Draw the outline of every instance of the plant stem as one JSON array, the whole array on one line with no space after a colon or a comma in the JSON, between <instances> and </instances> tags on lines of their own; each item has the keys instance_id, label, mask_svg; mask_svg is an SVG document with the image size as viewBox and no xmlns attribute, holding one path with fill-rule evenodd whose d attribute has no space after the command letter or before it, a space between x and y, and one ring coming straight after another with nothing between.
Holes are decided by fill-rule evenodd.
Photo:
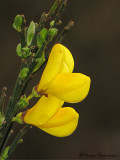
<instances>
[{"instance_id":1,"label":"plant stem","mask_svg":"<svg viewBox=\"0 0 120 160\"><path fill-rule=\"evenodd\" d=\"M7 88L5 86L2 90L0 98L0 111L3 116L3 108L6 96L6 92Z\"/></svg>"},{"instance_id":2,"label":"plant stem","mask_svg":"<svg viewBox=\"0 0 120 160\"><path fill-rule=\"evenodd\" d=\"M50 10L48 14L48 17L51 17L54 13L57 7L61 2L63 0L56 0Z\"/></svg>"},{"instance_id":3,"label":"plant stem","mask_svg":"<svg viewBox=\"0 0 120 160\"><path fill-rule=\"evenodd\" d=\"M27 101L28 101L33 98L33 95L31 94L27 97Z\"/></svg>"},{"instance_id":4,"label":"plant stem","mask_svg":"<svg viewBox=\"0 0 120 160\"><path fill-rule=\"evenodd\" d=\"M1 151L1 154L3 152L7 143L9 139L13 133L13 130L11 130L8 135L5 142Z\"/></svg>"},{"instance_id":5,"label":"plant stem","mask_svg":"<svg viewBox=\"0 0 120 160\"><path fill-rule=\"evenodd\" d=\"M72 20L68 22L67 26L65 26L63 30L60 34L57 40L57 43L61 43L67 34L74 25L74 20L73 22Z\"/></svg>"},{"instance_id":6,"label":"plant stem","mask_svg":"<svg viewBox=\"0 0 120 160\"><path fill-rule=\"evenodd\" d=\"M25 125L19 132L17 136L15 138L13 142L10 146L9 153L8 151L8 156L12 155L11 154L15 149L20 142L21 139L28 130L28 126L30 125Z\"/></svg>"},{"instance_id":7,"label":"plant stem","mask_svg":"<svg viewBox=\"0 0 120 160\"><path fill-rule=\"evenodd\" d=\"M56 23L54 24L58 24L60 19L61 19L61 17L67 5L67 0L62 0L62 1L57 14L56 13L55 21Z\"/></svg>"}]
</instances>

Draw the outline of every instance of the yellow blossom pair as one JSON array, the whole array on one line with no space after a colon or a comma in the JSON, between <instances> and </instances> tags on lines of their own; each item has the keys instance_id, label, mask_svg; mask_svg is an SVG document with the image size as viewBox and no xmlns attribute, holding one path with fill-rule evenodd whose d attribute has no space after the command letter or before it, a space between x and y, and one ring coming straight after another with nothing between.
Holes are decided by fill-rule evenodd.
<instances>
[{"instance_id":1,"label":"yellow blossom pair","mask_svg":"<svg viewBox=\"0 0 120 160\"><path fill-rule=\"evenodd\" d=\"M36 105L27 111L23 118L25 123L31 124L34 125L48 133L54 136L61 137L67 136L73 133L76 128L78 123L79 115L73 108L69 107L63 107L61 106L65 103L64 102L72 103L76 103L82 101L87 95L89 91L90 85L90 78L80 73L72 73L74 66L74 61L72 55L68 49L64 46L60 44L56 44L53 48L49 56L48 62L47 63L46 68L45 68L40 81L38 85L37 86L37 92L39 92L42 96L39 100Z\"/></svg>"}]
</instances>

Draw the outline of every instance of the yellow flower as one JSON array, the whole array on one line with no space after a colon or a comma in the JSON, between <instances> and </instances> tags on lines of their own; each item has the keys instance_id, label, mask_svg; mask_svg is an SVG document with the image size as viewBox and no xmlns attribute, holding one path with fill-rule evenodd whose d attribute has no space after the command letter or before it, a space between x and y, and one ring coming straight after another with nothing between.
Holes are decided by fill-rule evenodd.
<instances>
[{"instance_id":1,"label":"yellow flower","mask_svg":"<svg viewBox=\"0 0 120 160\"><path fill-rule=\"evenodd\" d=\"M24 122L30 124L34 125L48 133L55 136L60 137L68 136L68 135L72 134L75 129L76 129L79 117L78 113L72 108L70 107L65 107L61 108L64 102L72 103L76 103L82 101L87 95L89 91L90 85L90 78L87 76L80 73L72 73L74 66L74 61L72 55L68 49L62 45L60 44L56 44L53 48L49 56L48 62L45 68L40 81L36 88L37 90L42 96L35 106L30 109L25 113L24 118Z\"/></svg>"},{"instance_id":2,"label":"yellow flower","mask_svg":"<svg viewBox=\"0 0 120 160\"><path fill-rule=\"evenodd\" d=\"M90 78L80 73L72 73L74 66L74 61L72 55L68 49L62 45L60 44L56 44L53 48L51 52L49 57L48 62L45 69L43 73L40 81L37 87L37 91L42 94L50 94L66 102L71 103L76 103L81 101L87 96L90 86Z\"/></svg>"}]
</instances>

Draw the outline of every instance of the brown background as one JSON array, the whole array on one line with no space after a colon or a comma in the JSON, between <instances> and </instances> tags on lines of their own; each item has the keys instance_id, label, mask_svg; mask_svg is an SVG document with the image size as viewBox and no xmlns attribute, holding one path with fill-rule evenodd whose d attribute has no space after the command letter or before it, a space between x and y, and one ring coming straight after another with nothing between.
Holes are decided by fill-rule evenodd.
<instances>
[{"instance_id":1,"label":"brown background","mask_svg":"<svg viewBox=\"0 0 120 160\"><path fill-rule=\"evenodd\" d=\"M24 137L24 143L18 146L11 158L33 158L46 159L44 158L55 159L59 158L63 159L78 158L80 153L93 154L101 153L102 154L113 154L120 155L120 97L119 93L120 89L120 0L68 0L68 5L63 18L63 25L67 24L68 20L73 19L75 22L75 26L67 36L63 43L65 45L70 49L74 57L75 63L75 68L74 72L80 72L90 76L92 81L90 93L84 101L78 104L67 104L67 106L73 106L80 113L80 120L76 131L71 136L64 138L59 138L53 137L34 127ZM38 21L40 16L43 11L48 11L54 0L11 0L9 1L1 1L0 6L0 89L4 86L8 87L7 95L10 96L18 74L20 65L20 60L15 53L16 46L19 42L19 34L13 30L12 25L13 20L16 15L23 13L26 17L28 24L31 20ZM27 95L30 94L32 87L39 81L40 75L35 80L30 83L27 91ZM17 131L17 125L14 130Z\"/></svg>"}]
</instances>

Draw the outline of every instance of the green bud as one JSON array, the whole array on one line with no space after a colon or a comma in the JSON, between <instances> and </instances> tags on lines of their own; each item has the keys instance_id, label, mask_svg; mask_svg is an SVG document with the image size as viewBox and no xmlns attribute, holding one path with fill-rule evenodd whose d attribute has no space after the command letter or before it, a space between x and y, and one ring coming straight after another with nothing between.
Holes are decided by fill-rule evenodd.
<instances>
[{"instance_id":1,"label":"green bud","mask_svg":"<svg viewBox=\"0 0 120 160\"><path fill-rule=\"evenodd\" d=\"M21 44L18 44L16 50L17 55L20 57L22 56L22 51Z\"/></svg>"},{"instance_id":2,"label":"green bud","mask_svg":"<svg viewBox=\"0 0 120 160\"><path fill-rule=\"evenodd\" d=\"M49 35L51 39L56 35L57 35L58 29L54 28L50 28L52 29L49 29L48 34Z\"/></svg>"},{"instance_id":3,"label":"green bud","mask_svg":"<svg viewBox=\"0 0 120 160\"><path fill-rule=\"evenodd\" d=\"M12 120L12 122L16 122L20 124L23 124L22 116L22 112L21 112L17 114L16 117L15 116Z\"/></svg>"},{"instance_id":4,"label":"green bud","mask_svg":"<svg viewBox=\"0 0 120 160\"><path fill-rule=\"evenodd\" d=\"M20 71L19 78L23 80L27 77L27 73L29 72L29 69L30 68L26 67L24 68Z\"/></svg>"},{"instance_id":5,"label":"green bud","mask_svg":"<svg viewBox=\"0 0 120 160\"><path fill-rule=\"evenodd\" d=\"M54 20L50 22L50 27L52 28L54 26L55 22Z\"/></svg>"},{"instance_id":6,"label":"green bud","mask_svg":"<svg viewBox=\"0 0 120 160\"><path fill-rule=\"evenodd\" d=\"M33 37L35 33L35 23L32 21L29 26L27 33L27 44L28 46L32 43Z\"/></svg>"},{"instance_id":7,"label":"green bud","mask_svg":"<svg viewBox=\"0 0 120 160\"><path fill-rule=\"evenodd\" d=\"M47 29L45 28L43 28L37 36L37 45L40 49L41 48L46 39L47 35Z\"/></svg>"},{"instance_id":8,"label":"green bud","mask_svg":"<svg viewBox=\"0 0 120 160\"><path fill-rule=\"evenodd\" d=\"M5 148L0 158L0 160L4 160L8 158L8 154L10 147L9 146Z\"/></svg>"},{"instance_id":9,"label":"green bud","mask_svg":"<svg viewBox=\"0 0 120 160\"><path fill-rule=\"evenodd\" d=\"M36 60L37 64L34 69L33 72L33 73L37 71L45 61L44 54L43 54L41 58L37 58Z\"/></svg>"},{"instance_id":10,"label":"green bud","mask_svg":"<svg viewBox=\"0 0 120 160\"><path fill-rule=\"evenodd\" d=\"M23 21L23 17L21 15L17 15L14 20L13 27L13 28L19 32L21 32L22 25Z\"/></svg>"},{"instance_id":11,"label":"green bud","mask_svg":"<svg viewBox=\"0 0 120 160\"><path fill-rule=\"evenodd\" d=\"M23 143L23 139L20 139L18 143L20 144Z\"/></svg>"},{"instance_id":12,"label":"green bud","mask_svg":"<svg viewBox=\"0 0 120 160\"><path fill-rule=\"evenodd\" d=\"M18 104L19 108L22 109L28 106L29 104L28 99L27 101L26 95L22 96L21 96L19 101Z\"/></svg>"}]
</instances>

